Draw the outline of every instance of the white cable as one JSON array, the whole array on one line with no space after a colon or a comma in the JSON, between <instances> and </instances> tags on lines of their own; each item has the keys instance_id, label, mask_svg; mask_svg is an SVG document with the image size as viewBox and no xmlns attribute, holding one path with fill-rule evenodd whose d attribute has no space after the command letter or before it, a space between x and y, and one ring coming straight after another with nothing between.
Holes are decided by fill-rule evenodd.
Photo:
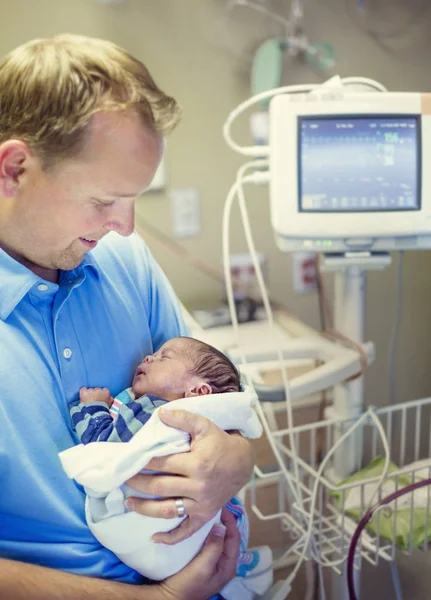
<instances>
[{"instance_id":1,"label":"white cable","mask_svg":"<svg viewBox=\"0 0 431 600\"><path fill-rule=\"evenodd\" d=\"M297 458L296 445L291 429L293 428L293 422L292 401L287 373L287 368L283 357L283 353L280 339L275 329L274 318L260 264L254 243L243 190L241 177L238 172L237 179L238 199L247 245L253 264L255 268L255 272L265 311L269 327L276 345L277 356L282 376L285 397L288 433L292 456L292 460L294 469L294 477L298 482L298 494L301 499L300 505L302 508L302 492L299 483L299 474Z\"/></svg>"},{"instance_id":2,"label":"white cable","mask_svg":"<svg viewBox=\"0 0 431 600\"><path fill-rule=\"evenodd\" d=\"M318 488L326 465L332 455L338 448L355 430L360 425L367 419L369 413L364 413L339 439L330 450L322 462L317 473L311 497L310 498L310 507L308 527L304 537L303 535L304 545L303 550L294 569L287 579L286 582L286 588L290 587L297 574L300 567L306 556L312 533L313 521L313 517L315 509L315 505L317 500ZM325 561L317 560L326 566L332 566ZM340 560L335 563L339 564Z\"/></svg>"},{"instance_id":3,"label":"white cable","mask_svg":"<svg viewBox=\"0 0 431 600\"><path fill-rule=\"evenodd\" d=\"M377 482L375 490L370 500L368 508L372 505L374 497L380 488L388 473L390 458L390 451L387 439L386 434L380 421L376 415L372 406L346 431L329 451L319 468L311 497L311 501L310 516L314 513L315 506L317 498L318 486L322 477L323 472L327 462L332 455L338 448L356 429L361 423L370 417L378 430L382 441L383 448L385 455L385 464L382 473ZM319 560L316 561L324 566L333 567L340 565L346 560L344 558L333 561ZM360 485L367 481L366 479L361 481L355 482ZM313 523L312 516L309 524Z\"/></svg>"},{"instance_id":4,"label":"white cable","mask_svg":"<svg viewBox=\"0 0 431 600\"><path fill-rule=\"evenodd\" d=\"M233 326L237 336L242 362L246 361L239 343L239 337L238 324L234 301L231 274L229 266L229 217L234 198L237 192L242 216L245 233L265 308L270 326L274 328L273 316L264 282L263 277L252 238L242 185L245 182L254 182L258 179L262 179L262 172L244 177L245 171L250 168L257 168L265 165L267 161L251 161L239 169L236 181L229 193L223 217L223 250L228 302L231 312ZM385 432L373 409L369 408L346 432L329 451L319 467L310 500L309 520L306 533L301 538L304 545L302 553L291 575L287 578L274 599L283 598L282 594L288 592L295 577L308 552L310 543L313 536L313 517L316 507L318 491L326 464L338 448L367 418L371 418L380 434L385 455L385 464L371 499L370 504L387 476L389 466L390 452ZM293 419L289 385L278 337L275 336L282 375L286 393L286 405L293 466L294 470L294 477L288 472L284 465L284 461L274 443L260 403L256 407L269 442L276 458L297 503L303 510L302 499L302 492L299 486L299 475L296 448L292 430ZM332 561L322 560L318 557L313 557L319 565L333 567L343 563L345 558ZM296 490L293 482L295 477L298 486ZM252 380L248 383L253 385Z\"/></svg>"},{"instance_id":5,"label":"white cable","mask_svg":"<svg viewBox=\"0 0 431 600\"><path fill-rule=\"evenodd\" d=\"M374 413L374 408L369 408L339 439L329 451L319 468L311 496L310 513L308 528L306 533L303 537L304 541L304 546L303 551L293 571L285 581L273 600L283 600L285 596L282 595L291 589L291 585L298 572L299 569L306 556L312 535L313 520L313 516L317 499L318 487L328 460L345 440L369 417L374 421L381 435L386 457L385 467L377 485L376 490L380 487L381 483L386 476L389 463L389 448L384 430L380 422ZM315 561L324 566L334 567L344 562L345 558L334 561L328 561L319 559Z\"/></svg>"},{"instance_id":6,"label":"white cable","mask_svg":"<svg viewBox=\"0 0 431 600\"><path fill-rule=\"evenodd\" d=\"M245 171L250 168L257 168L265 165L267 161L252 161L242 166L238 172L236 183L231 188L226 203L223 218L223 241L225 276L227 284L227 294L234 330L239 339L238 324L234 301L231 274L229 266L229 245L228 240L230 211L237 192L247 241L261 292L270 327L274 328L273 316L259 263L251 234L250 226L242 186L243 182L254 182L258 179L262 179L264 174L258 173L244 177ZM279 593L290 589L291 584L308 552L309 545L313 534L313 517L317 500L318 488L326 465L329 459L342 443L369 417L373 420L380 434L385 454L385 465L372 497L374 497L387 475L390 457L390 452L384 429L371 407L359 420L354 423L329 451L318 470L312 494L310 500L310 507L308 527L306 533L302 537L304 545L303 551L293 572L286 582L286 586L281 588ZM273 441L265 416L259 402L256 408L261 419L270 444L288 484L299 506L303 509L302 502L302 492L299 486L299 476L296 449L292 431L293 419L289 385L278 337L275 336L279 358L286 394L286 403L293 467L298 488L295 489L292 476L285 468L283 459ZM325 566L336 566L344 562L345 558L330 562L316 557L317 562ZM246 361L238 340L242 363Z\"/></svg>"},{"instance_id":7,"label":"white cable","mask_svg":"<svg viewBox=\"0 0 431 600\"><path fill-rule=\"evenodd\" d=\"M343 84L360 84L368 86L373 88L377 91L382 92L388 92L387 88L378 82L372 79L363 77L346 77L341 80Z\"/></svg>"},{"instance_id":8,"label":"white cable","mask_svg":"<svg viewBox=\"0 0 431 600\"><path fill-rule=\"evenodd\" d=\"M300 540L304 543L303 551L296 564L294 569L277 592L273 600L284 600L286 594L291 588L292 583L298 572L307 554L309 545L312 537L313 518L318 491L318 487L327 463L331 457L342 443L367 419L371 417L378 429L381 436L386 458L383 472L376 486L376 492L387 474L389 463L389 448L385 432L378 418L374 413L374 409L370 407L337 441L329 451L325 458L322 462L317 473L311 497L309 522L307 530ZM320 558L313 558L320 565L330 567L335 567L345 562L345 557L334 561L321 560Z\"/></svg>"},{"instance_id":9,"label":"white cable","mask_svg":"<svg viewBox=\"0 0 431 600\"><path fill-rule=\"evenodd\" d=\"M236 107L229 115L223 127L223 135L226 142L233 150L243 155L256 158L269 155L269 146L241 146L232 140L230 129L235 119L248 108L254 104L280 94L307 93L321 86L320 84L306 84L304 85L292 85L279 87L263 92L251 97ZM368 78L360 77L349 77L340 79L343 84L360 84L368 86L380 92L387 92L386 88L378 82Z\"/></svg>"},{"instance_id":10,"label":"white cable","mask_svg":"<svg viewBox=\"0 0 431 600\"><path fill-rule=\"evenodd\" d=\"M273 316L260 265L253 242L242 186L244 182L252 182L263 181L268 178L268 174L258 172L245 177L245 172L250 168L260 168L267 165L266 160L248 162L239 169L236 180L227 197L223 215L223 257L227 296L234 331L236 335L241 361L245 364L246 360L239 341L238 323L234 299L230 267L229 236L230 213L233 202L237 193L246 238L262 297L270 328L275 332ZM329 459L343 442L370 416L379 432L385 452L385 466L371 498L370 504L387 476L390 457L389 447L383 427L370 407L340 438L329 451L318 470L310 500L310 508L307 530L300 540L304 544L302 553L291 575L286 579L273 600L282 600L291 588L291 584L307 554L313 535L313 516L315 511L318 491L325 467ZM272 437L265 415L259 402L256 407L269 442L287 483L291 490L298 506L305 512L303 507L296 448L292 430L293 424L292 404L286 368L278 336L274 336L277 344L277 349L286 397L286 407L294 477L287 470ZM260 157L268 155L270 149L266 146L241 147L231 139L230 129L234 120L249 107L262 100L283 93L301 93L308 92L320 86L312 85L298 85L281 87L254 96L238 106L229 116L223 127L223 135L228 145L237 152L249 156ZM366 85L380 92L386 91L385 87L372 79L351 77L341 80L345 84L359 84ZM344 562L345 558L334 561L328 561L315 558L320 566L336 566ZM246 374L249 384L253 385L249 374Z\"/></svg>"},{"instance_id":11,"label":"white cable","mask_svg":"<svg viewBox=\"0 0 431 600\"><path fill-rule=\"evenodd\" d=\"M257 172L252 175L244 176L245 172L250 168L261 168L267 166L267 161L262 160L258 161L251 161L245 164L239 169L236 181L231 188L226 199L223 215L223 227L222 232L224 273L225 277L227 298L232 321L233 328L237 341L241 362L246 365L246 360L239 339L239 333L238 322L234 298L230 266L230 243L229 236L230 214L233 202L238 191L238 186L244 182L255 182L262 178L263 173ZM288 485L298 505L302 507L302 494L299 485L299 477L297 460L293 459L297 476L293 477L287 470L279 451L274 442L265 416L259 401L256 408L271 448L279 464ZM253 245L251 253L252 259L254 263L257 278L260 285L263 280L259 262L256 256L256 252ZM263 283L263 294L264 304L268 306L269 302L266 290ZM254 387L249 373L245 373L249 386ZM291 441L292 451L296 459L295 445L293 438ZM286 381L288 393L289 394L288 384Z\"/></svg>"},{"instance_id":12,"label":"white cable","mask_svg":"<svg viewBox=\"0 0 431 600\"><path fill-rule=\"evenodd\" d=\"M229 115L223 127L223 132L224 138L229 147L241 154L252 157L267 156L268 154L268 146L259 146L243 147L234 142L231 136L230 131L231 125L238 116L248 108L254 104L278 94L285 93L304 93L312 90L317 86L314 84L309 84L307 85L295 85L285 86L266 91L253 96L236 107Z\"/></svg>"}]
</instances>

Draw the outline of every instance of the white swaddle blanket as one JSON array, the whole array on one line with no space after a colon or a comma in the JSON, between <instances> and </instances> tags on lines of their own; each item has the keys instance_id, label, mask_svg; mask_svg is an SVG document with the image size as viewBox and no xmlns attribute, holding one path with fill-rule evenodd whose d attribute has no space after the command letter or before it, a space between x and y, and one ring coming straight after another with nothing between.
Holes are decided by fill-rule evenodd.
<instances>
[{"instance_id":1,"label":"white swaddle blanket","mask_svg":"<svg viewBox=\"0 0 431 600\"><path fill-rule=\"evenodd\" d=\"M190 451L190 437L187 433L168 426L160 421L159 410L185 410L205 417L224 430L239 430L245 437L258 438L262 432L262 427L253 407L257 399L254 391L247 387L244 392L216 394L176 400L156 409L147 423L127 443L95 442L76 446L58 454L68 476L84 486L87 494L85 510L88 526L99 541L118 556L120 560L148 578L155 580L162 580L184 568L198 553L214 523L219 521L220 513L189 538L173 546L153 543L150 539L154 533L169 531L178 526L184 518L166 519L142 516L133 511L128 511L124 504L125 497L140 495L123 484L132 476L142 471L152 458Z\"/></svg>"}]
</instances>

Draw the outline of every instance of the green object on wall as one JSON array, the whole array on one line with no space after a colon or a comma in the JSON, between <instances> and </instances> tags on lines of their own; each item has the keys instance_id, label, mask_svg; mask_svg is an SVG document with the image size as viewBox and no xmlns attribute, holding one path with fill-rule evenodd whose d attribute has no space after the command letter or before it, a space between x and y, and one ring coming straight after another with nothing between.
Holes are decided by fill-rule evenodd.
<instances>
[{"instance_id":1,"label":"green object on wall","mask_svg":"<svg viewBox=\"0 0 431 600\"><path fill-rule=\"evenodd\" d=\"M279 87L281 81L283 61L283 47L279 39L269 39L262 43L256 52L253 61L251 76L251 80L252 96L274 88ZM270 99L267 99L259 102L264 109L268 106Z\"/></svg>"},{"instance_id":2,"label":"green object on wall","mask_svg":"<svg viewBox=\"0 0 431 600\"><path fill-rule=\"evenodd\" d=\"M290 45L285 38L276 38L267 40L261 44L254 55L251 76L251 90L253 96L260 93L279 87L281 83L283 68L283 55ZM308 63L317 71L324 72L332 68L335 64L335 53L332 45L327 42L317 42L311 45L304 51L304 55ZM266 109L271 99L260 100L261 107Z\"/></svg>"}]
</instances>

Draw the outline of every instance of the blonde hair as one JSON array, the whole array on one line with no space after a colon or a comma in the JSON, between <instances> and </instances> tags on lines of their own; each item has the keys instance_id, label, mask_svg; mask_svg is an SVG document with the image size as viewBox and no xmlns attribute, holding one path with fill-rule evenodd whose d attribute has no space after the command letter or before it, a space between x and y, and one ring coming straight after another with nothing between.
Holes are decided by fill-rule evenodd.
<instances>
[{"instance_id":1,"label":"blonde hair","mask_svg":"<svg viewBox=\"0 0 431 600\"><path fill-rule=\"evenodd\" d=\"M175 99L167 95L157 86L145 65L112 42L76 35L62 34L50 39L33 40L17 48L0 61L0 142L14 138L24 141L40 158L45 169L60 161L78 155L83 147L91 116L101 110L117 110L134 109L146 125L154 131L163 135L172 130L179 120L180 111Z\"/></svg>"}]
</instances>

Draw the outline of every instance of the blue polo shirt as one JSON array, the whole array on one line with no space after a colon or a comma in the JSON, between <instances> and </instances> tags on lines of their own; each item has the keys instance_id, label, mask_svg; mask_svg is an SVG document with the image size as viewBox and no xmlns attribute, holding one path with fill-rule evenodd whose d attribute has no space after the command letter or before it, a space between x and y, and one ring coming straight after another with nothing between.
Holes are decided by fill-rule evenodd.
<instances>
[{"instance_id":1,"label":"blue polo shirt","mask_svg":"<svg viewBox=\"0 0 431 600\"><path fill-rule=\"evenodd\" d=\"M77 400L80 387L108 387L114 396L130 385L134 371L144 356L155 351L169 338L187 334L178 304L168 282L141 239L135 234L126 239L112 232L74 270L62 272L58 284L44 281L0 249L0 557L37 564L82 575L102 577L136 584L143 579L98 542L87 527L84 512L84 494L81 487L65 476L57 454L79 442L71 427L68 405Z\"/></svg>"}]
</instances>

